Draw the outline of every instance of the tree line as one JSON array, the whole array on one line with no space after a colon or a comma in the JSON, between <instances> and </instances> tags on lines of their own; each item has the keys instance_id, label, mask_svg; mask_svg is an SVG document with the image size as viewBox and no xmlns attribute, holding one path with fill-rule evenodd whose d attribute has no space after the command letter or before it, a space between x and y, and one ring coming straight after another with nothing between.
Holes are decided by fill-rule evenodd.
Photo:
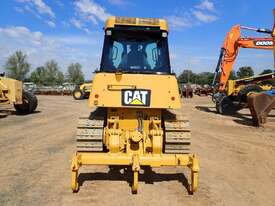
<instances>
[{"instance_id":1,"label":"tree line","mask_svg":"<svg viewBox=\"0 0 275 206\"><path fill-rule=\"evenodd\" d=\"M28 81L33 82L38 85L51 86L58 85L62 85L65 81L71 83L76 84L80 84L84 82L84 75L82 71L82 66L78 63L72 63L69 65L65 74L61 71L59 65L55 60L51 60L47 61L44 65L38 67L30 73L31 65L27 59L27 55L22 52L23 51L18 50L8 58L4 66L6 72L8 77L16 79L22 81Z\"/></svg>"},{"instance_id":2,"label":"tree line","mask_svg":"<svg viewBox=\"0 0 275 206\"><path fill-rule=\"evenodd\" d=\"M38 85L43 85L47 86L60 85L66 82L76 84L80 84L84 82L84 75L82 71L82 66L78 63L72 63L69 65L65 74L61 71L59 65L55 60L51 60L47 61L44 65L38 67L30 73L31 64L27 61L27 55L22 52L23 51L18 50L8 58L4 66L5 71L9 77L22 81L28 81L33 82ZM184 83L203 85L207 84L211 85L214 77L214 73L208 72L195 73L190 70L183 70L183 72L177 77L179 82ZM239 68L236 73L233 69L230 75L230 79L234 80L237 79L253 76L255 71L249 66L245 66ZM263 70L261 74L265 74L273 72L272 70L268 69L267 70ZM266 81L265 83L271 84L275 86L275 81ZM219 78L219 73L218 78Z\"/></svg>"},{"instance_id":3,"label":"tree line","mask_svg":"<svg viewBox=\"0 0 275 206\"><path fill-rule=\"evenodd\" d=\"M214 77L214 73L210 72L206 72L196 73L192 72L192 70L183 70L183 72L177 77L179 82L184 83L194 84L203 85L211 85ZM254 76L254 71L252 67L248 66L243 66L245 67L240 67L237 71L237 72L233 70L230 74L230 75L229 79L234 80L249 77ZM263 70L260 74L265 74L272 73L273 71L269 69L265 69L267 70ZM274 80L270 80L263 83L266 83L271 84L275 86L275 82ZM220 74L219 72L217 80L219 80Z\"/></svg>"}]
</instances>

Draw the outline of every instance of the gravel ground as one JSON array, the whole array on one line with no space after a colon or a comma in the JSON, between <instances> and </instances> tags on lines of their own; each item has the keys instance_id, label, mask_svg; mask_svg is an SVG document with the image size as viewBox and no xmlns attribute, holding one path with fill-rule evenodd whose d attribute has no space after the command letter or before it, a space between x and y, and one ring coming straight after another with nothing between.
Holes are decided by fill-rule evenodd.
<instances>
[{"instance_id":1,"label":"gravel ground","mask_svg":"<svg viewBox=\"0 0 275 206\"><path fill-rule=\"evenodd\" d=\"M192 125L192 151L198 155L201 167L199 185L199 191L192 196L188 194L185 186L185 177L188 177L188 171L177 167L165 167L144 171L140 178L139 192L136 196L131 194L131 175L109 171L108 167L102 166L94 166L81 168L81 187L78 193L72 193L70 187L70 161L75 148L74 141L76 124L78 116L88 116L90 110L86 101L74 101L72 97L52 96L39 96L39 105L36 113L25 116L16 116L12 110L7 117L0 118L0 159L2 166L0 177L0 205L121 205L205 205L258 205L275 206L275 110L270 116L269 121L264 128L252 128L248 109L234 116L222 116L217 114L209 97L196 97L192 99L184 100L183 109L190 120Z\"/></svg>"}]
</instances>

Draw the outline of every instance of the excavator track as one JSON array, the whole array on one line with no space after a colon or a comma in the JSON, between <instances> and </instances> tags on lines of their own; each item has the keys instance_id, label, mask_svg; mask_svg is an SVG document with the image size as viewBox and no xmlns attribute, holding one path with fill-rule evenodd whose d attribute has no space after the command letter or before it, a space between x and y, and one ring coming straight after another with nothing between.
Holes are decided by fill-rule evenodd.
<instances>
[{"instance_id":1,"label":"excavator track","mask_svg":"<svg viewBox=\"0 0 275 206\"><path fill-rule=\"evenodd\" d=\"M90 117L85 117L79 118L76 137L77 149L78 152L99 152L103 151L103 142L104 122L104 115L100 115L98 111L94 111L91 115Z\"/></svg>"},{"instance_id":2,"label":"excavator track","mask_svg":"<svg viewBox=\"0 0 275 206\"><path fill-rule=\"evenodd\" d=\"M164 149L164 153L183 154L189 154L190 152L191 140L191 133L189 121L183 117L181 111L175 110L168 110L168 111L164 113L164 120L165 134Z\"/></svg>"}]
</instances>

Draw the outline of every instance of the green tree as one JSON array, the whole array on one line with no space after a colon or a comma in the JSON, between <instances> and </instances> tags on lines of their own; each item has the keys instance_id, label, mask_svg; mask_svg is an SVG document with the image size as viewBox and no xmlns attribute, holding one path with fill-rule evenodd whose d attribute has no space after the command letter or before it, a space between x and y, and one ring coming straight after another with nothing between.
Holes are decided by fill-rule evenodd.
<instances>
[{"instance_id":1,"label":"green tree","mask_svg":"<svg viewBox=\"0 0 275 206\"><path fill-rule=\"evenodd\" d=\"M183 70L183 72L179 75L178 80L179 82L184 83L195 83L196 76L197 75L190 70Z\"/></svg>"},{"instance_id":2,"label":"green tree","mask_svg":"<svg viewBox=\"0 0 275 206\"><path fill-rule=\"evenodd\" d=\"M253 71L252 67L248 66L243 66L245 67L240 67L237 72L237 77L240 78L244 78L249 77L254 75L254 71Z\"/></svg>"},{"instance_id":3,"label":"green tree","mask_svg":"<svg viewBox=\"0 0 275 206\"><path fill-rule=\"evenodd\" d=\"M275 86L275 79L271 79L273 80L269 80L261 82L262 85L269 84ZM264 70L260 73L260 75L267 74L275 72L270 69L266 69Z\"/></svg>"},{"instance_id":4,"label":"green tree","mask_svg":"<svg viewBox=\"0 0 275 206\"><path fill-rule=\"evenodd\" d=\"M201 85L205 85L206 84L211 85L212 82L214 77L214 74L210 72L204 72L197 74L196 81L194 83Z\"/></svg>"},{"instance_id":5,"label":"green tree","mask_svg":"<svg viewBox=\"0 0 275 206\"><path fill-rule=\"evenodd\" d=\"M38 66L35 70L35 71L32 72L30 76L30 81L31 81L38 85L46 85L46 77L47 73L45 67L41 66L39 68Z\"/></svg>"},{"instance_id":6,"label":"green tree","mask_svg":"<svg viewBox=\"0 0 275 206\"><path fill-rule=\"evenodd\" d=\"M58 71L57 74L56 82L58 85L62 85L64 82L64 74L60 71Z\"/></svg>"},{"instance_id":7,"label":"green tree","mask_svg":"<svg viewBox=\"0 0 275 206\"><path fill-rule=\"evenodd\" d=\"M9 57L5 65L5 69L9 77L22 81L25 79L30 69L30 65L27 61L27 55L25 55L21 50L17 51Z\"/></svg>"},{"instance_id":8,"label":"green tree","mask_svg":"<svg viewBox=\"0 0 275 206\"><path fill-rule=\"evenodd\" d=\"M235 70L232 70L229 77L230 80L236 80L237 78L237 76Z\"/></svg>"},{"instance_id":9,"label":"green tree","mask_svg":"<svg viewBox=\"0 0 275 206\"><path fill-rule=\"evenodd\" d=\"M62 72L59 69L58 63L56 61L52 60L46 62L45 67L46 72L45 79L46 84L52 86L58 84L62 84L64 80L64 76Z\"/></svg>"},{"instance_id":10,"label":"green tree","mask_svg":"<svg viewBox=\"0 0 275 206\"><path fill-rule=\"evenodd\" d=\"M72 63L68 66L67 75L67 80L72 83L79 84L84 82L84 76L82 70L82 66L78 63Z\"/></svg>"},{"instance_id":11,"label":"green tree","mask_svg":"<svg viewBox=\"0 0 275 206\"><path fill-rule=\"evenodd\" d=\"M272 73L273 71L270 69L267 69L263 70L260 74L260 75Z\"/></svg>"}]
</instances>

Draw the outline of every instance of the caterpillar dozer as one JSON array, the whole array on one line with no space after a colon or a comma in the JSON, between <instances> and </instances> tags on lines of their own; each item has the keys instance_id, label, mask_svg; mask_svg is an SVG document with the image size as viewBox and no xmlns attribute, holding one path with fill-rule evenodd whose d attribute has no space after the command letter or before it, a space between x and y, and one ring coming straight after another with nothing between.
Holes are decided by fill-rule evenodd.
<instances>
[{"instance_id":1,"label":"caterpillar dozer","mask_svg":"<svg viewBox=\"0 0 275 206\"><path fill-rule=\"evenodd\" d=\"M0 110L7 105L11 105L13 104L15 109L18 114L29 114L35 111L38 102L36 96L31 93L24 91L22 82L11 78L5 77L5 75L4 74L0 74Z\"/></svg>"},{"instance_id":2,"label":"caterpillar dozer","mask_svg":"<svg viewBox=\"0 0 275 206\"><path fill-rule=\"evenodd\" d=\"M176 76L171 72L168 47L168 26L166 21L162 19L147 18L110 17L106 22L104 29L105 36L100 70L95 73L92 90L89 97L89 104L93 109L89 117L80 118L77 128L76 143L76 152L73 156L71 167L71 187L74 193L79 190L78 178L81 166L94 165L108 165L112 168L117 166L131 169L133 175L132 188L132 193L137 193L139 173L143 167L180 166L189 168L191 172L188 190L191 194L197 190L198 184L199 161L196 155L190 153L191 135L189 121L185 118L181 108L181 103Z\"/></svg>"}]
</instances>

